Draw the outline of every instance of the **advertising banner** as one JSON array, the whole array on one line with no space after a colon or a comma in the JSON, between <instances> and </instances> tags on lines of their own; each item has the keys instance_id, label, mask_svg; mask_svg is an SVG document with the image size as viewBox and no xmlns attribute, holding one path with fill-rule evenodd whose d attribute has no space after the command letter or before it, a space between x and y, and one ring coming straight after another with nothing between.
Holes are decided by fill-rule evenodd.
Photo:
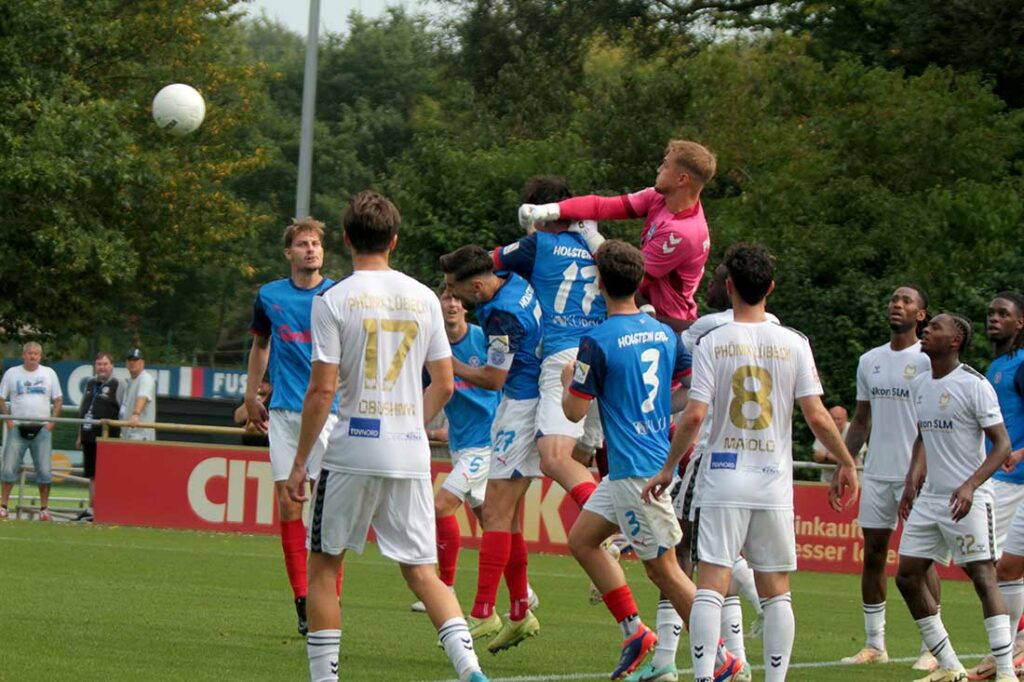
<instances>
[{"instance_id":1,"label":"advertising banner","mask_svg":"<svg viewBox=\"0 0 1024 682\"><path fill-rule=\"evenodd\" d=\"M267 450L259 448L100 439L97 466L95 517L96 522L215 531L276 534L278 525L273 481ZM795 524L798 560L800 570L859 574L863 560L863 536L857 522L856 506L837 514L828 504L825 484L796 484L795 489ZM533 481L524 500L523 532L530 551L568 555L567 535L578 514L577 506L563 489L548 478ZM482 531L469 506L462 506L456 515L462 530L464 546L477 548ZM452 467L446 459L432 461L433 490L439 490ZM887 563L890 574L896 570L899 530L893 534ZM964 578L960 569L939 568L943 578Z\"/></svg>"}]
</instances>

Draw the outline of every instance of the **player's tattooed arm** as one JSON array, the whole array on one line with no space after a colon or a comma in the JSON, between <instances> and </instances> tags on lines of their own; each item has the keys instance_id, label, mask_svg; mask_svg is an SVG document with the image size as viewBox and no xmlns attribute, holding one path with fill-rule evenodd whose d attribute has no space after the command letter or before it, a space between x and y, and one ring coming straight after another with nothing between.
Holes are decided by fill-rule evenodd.
<instances>
[{"instance_id":1,"label":"player's tattooed arm","mask_svg":"<svg viewBox=\"0 0 1024 682\"><path fill-rule=\"evenodd\" d=\"M992 443L992 447L985 459L972 476L957 489L950 498L951 518L957 522L968 514L973 504L973 495L975 490L992 476L1009 457L1011 445L1009 436L1004 424L1000 423L995 425L984 428L985 434Z\"/></svg>"},{"instance_id":2,"label":"player's tattooed arm","mask_svg":"<svg viewBox=\"0 0 1024 682\"><path fill-rule=\"evenodd\" d=\"M925 453L922 439L919 432L913 444L911 461L905 481L905 486L898 510L899 515L905 522L910 514L914 503L923 485L927 471Z\"/></svg>"},{"instance_id":3,"label":"player's tattooed arm","mask_svg":"<svg viewBox=\"0 0 1024 682\"><path fill-rule=\"evenodd\" d=\"M867 441L870 433L872 421L871 406L870 401L857 401L854 415L849 427L846 437L845 442L848 452L853 453L858 453Z\"/></svg>"}]
</instances>

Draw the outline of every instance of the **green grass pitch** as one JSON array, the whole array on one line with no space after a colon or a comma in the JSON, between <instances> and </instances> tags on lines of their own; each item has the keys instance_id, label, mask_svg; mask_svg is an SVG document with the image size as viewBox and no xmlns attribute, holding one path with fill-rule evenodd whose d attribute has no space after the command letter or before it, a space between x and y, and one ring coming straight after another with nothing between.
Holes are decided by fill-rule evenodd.
<instances>
[{"instance_id":1,"label":"green grass pitch","mask_svg":"<svg viewBox=\"0 0 1024 682\"><path fill-rule=\"evenodd\" d=\"M304 640L295 633L293 609L277 538L195 533L94 525L6 521L0 527L0 680L308 680ZM370 545L364 555L347 557L343 605L341 680L450 681L453 674L425 615L409 612L412 600L396 568ZM531 582L540 596L541 635L495 657L482 650L481 661L492 680L604 680L618 659L619 632L604 607L587 605L587 579L570 557L531 556ZM790 680L880 681L916 679L907 662L869 668L805 667L834 661L857 650L863 638L858 576L796 574L794 583L797 635ZM969 666L987 648L980 607L970 587L961 581L944 584L943 617L956 648ZM917 656L918 636L894 586L890 585L888 640L891 657ZM625 561L626 572L646 620L653 626L656 596L636 561ZM465 608L475 588L476 551L463 551L457 591ZM748 640L750 661L760 663L761 643ZM678 663L690 667L684 638ZM745 622L753 612L745 605Z\"/></svg>"}]
</instances>

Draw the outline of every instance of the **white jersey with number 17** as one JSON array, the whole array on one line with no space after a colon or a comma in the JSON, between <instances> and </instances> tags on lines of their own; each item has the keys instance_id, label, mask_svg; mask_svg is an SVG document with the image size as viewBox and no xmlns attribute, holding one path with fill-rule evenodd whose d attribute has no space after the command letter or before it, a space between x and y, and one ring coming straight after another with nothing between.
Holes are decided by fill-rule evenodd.
<instances>
[{"instance_id":1,"label":"white jersey with number 17","mask_svg":"<svg viewBox=\"0 0 1024 682\"><path fill-rule=\"evenodd\" d=\"M791 422L794 400L822 392L810 347L805 337L794 330L767 321L760 323L731 322L715 329L700 339L695 348L690 399L714 406L710 438L702 462L697 485L701 507L733 507L756 509L793 509Z\"/></svg>"},{"instance_id":2,"label":"white jersey with number 17","mask_svg":"<svg viewBox=\"0 0 1024 682\"><path fill-rule=\"evenodd\" d=\"M395 478L430 478L430 453L424 429L422 398L422 370L424 363L451 357L438 297L427 287L395 270L374 271L358 270L314 298L312 310L312 361L339 364L340 389L337 426L333 429L322 465L327 470Z\"/></svg>"}]
</instances>

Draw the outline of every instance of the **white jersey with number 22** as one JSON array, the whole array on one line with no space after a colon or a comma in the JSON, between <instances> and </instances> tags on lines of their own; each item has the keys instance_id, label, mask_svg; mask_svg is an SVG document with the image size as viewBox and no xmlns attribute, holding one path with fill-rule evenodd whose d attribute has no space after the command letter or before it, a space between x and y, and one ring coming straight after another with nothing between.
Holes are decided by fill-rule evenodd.
<instances>
[{"instance_id":1,"label":"white jersey with number 22","mask_svg":"<svg viewBox=\"0 0 1024 682\"><path fill-rule=\"evenodd\" d=\"M733 507L757 509L793 509L791 414L795 399L823 393L809 344L800 333L772 322L744 323L734 321L716 328L700 339L695 348L690 399L714 406L711 431L699 474L700 507Z\"/></svg>"},{"instance_id":2,"label":"white jersey with number 22","mask_svg":"<svg viewBox=\"0 0 1024 682\"><path fill-rule=\"evenodd\" d=\"M312 361L339 364L340 389L337 424L333 430L322 464L327 470L395 478L430 478L430 453L424 430L422 398L422 370L425 363L452 356L438 298L428 287L395 270L358 270L314 298L312 310Z\"/></svg>"}]
</instances>

